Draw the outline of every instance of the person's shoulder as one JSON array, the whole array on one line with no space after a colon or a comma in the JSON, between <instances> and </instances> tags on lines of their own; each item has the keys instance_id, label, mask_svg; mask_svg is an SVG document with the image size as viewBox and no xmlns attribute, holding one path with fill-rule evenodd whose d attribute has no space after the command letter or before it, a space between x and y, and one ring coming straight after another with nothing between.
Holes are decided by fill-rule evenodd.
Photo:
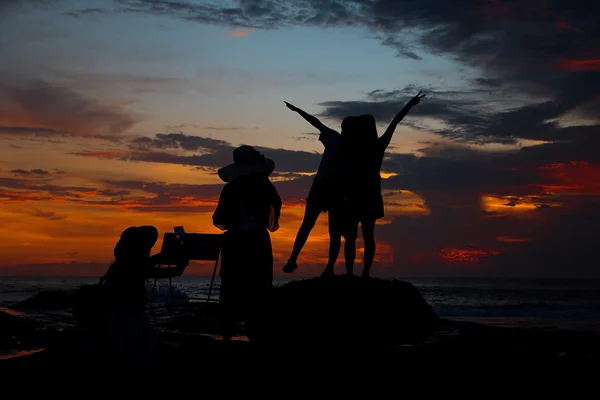
<instances>
[{"instance_id":1,"label":"person's shoulder","mask_svg":"<svg viewBox=\"0 0 600 400\"><path fill-rule=\"evenodd\" d=\"M335 130L325 126L320 130L319 140L325 144L326 144L339 141L341 137L340 133Z\"/></svg>"},{"instance_id":2,"label":"person's shoulder","mask_svg":"<svg viewBox=\"0 0 600 400\"><path fill-rule=\"evenodd\" d=\"M320 130L321 134L326 134L330 135L341 136L339 132L337 131L336 130L324 125Z\"/></svg>"},{"instance_id":3,"label":"person's shoulder","mask_svg":"<svg viewBox=\"0 0 600 400\"><path fill-rule=\"evenodd\" d=\"M230 193L236 189L234 188L238 185L237 180L235 181L229 182L224 185L221 191L221 195Z\"/></svg>"}]
</instances>

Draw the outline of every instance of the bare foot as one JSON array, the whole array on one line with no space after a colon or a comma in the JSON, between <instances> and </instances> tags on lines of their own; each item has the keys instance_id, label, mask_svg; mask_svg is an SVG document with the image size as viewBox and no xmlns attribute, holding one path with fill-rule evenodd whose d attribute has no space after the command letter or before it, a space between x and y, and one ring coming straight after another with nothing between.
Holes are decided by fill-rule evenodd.
<instances>
[{"instance_id":1,"label":"bare foot","mask_svg":"<svg viewBox=\"0 0 600 400\"><path fill-rule=\"evenodd\" d=\"M283 267L283 271L288 274L291 273L297 269L298 267L297 263L295 261L289 260L287 264Z\"/></svg>"},{"instance_id":2,"label":"bare foot","mask_svg":"<svg viewBox=\"0 0 600 400\"><path fill-rule=\"evenodd\" d=\"M331 268L326 268L322 274L321 273L321 277L330 277L334 276L334 270Z\"/></svg>"}]
</instances>

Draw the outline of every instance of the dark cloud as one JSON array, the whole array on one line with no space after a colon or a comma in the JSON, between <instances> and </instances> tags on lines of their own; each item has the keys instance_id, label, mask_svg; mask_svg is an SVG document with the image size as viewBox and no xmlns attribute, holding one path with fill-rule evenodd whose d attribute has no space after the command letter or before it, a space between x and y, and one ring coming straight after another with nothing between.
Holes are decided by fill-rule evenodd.
<instances>
[{"instance_id":1,"label":"dark cloud","mask_svg":"<svg viewBox=\"0 0 600 400\"><path fill-rule=\"evenodd\" d=\"M232 155L235 148L231 143L221 140L197 136L193 136L180 133L172 133L168 134L156 134L154 138L146 137L133 138L129 143L129 147L134 151L123 151L119 150L98 152L94 151L79 152L70 154L74 155L131 161L163 163L185 165L213 169L220 168L233 162ZM276 162L276 171L286 173L315 172L320 162L320 154L293 150L267 148L256 146L256 149ZM177 150L198 151L197 155L184 155L167 151Z\"/></svg>"},{"instance_id":2,"label":"dark cloud","mask_svg":"<svg viewBox=\"0 0 600 400\"><path fill-rule=\"evenodd\" d=\"M83 9L71 11L64 14L76 18L84 16L95 15L104 14L108 12L108 10L100 8L86 8L88 9Z\"/></svg>"},{"instance_id":3,"label":"dark cloud","mask_svg":"<svg viewBox=\"0 0 600 400\"><path fill-rule=\"evenodd\" d=\"M55 199L59 199L67 201L74 201L97 193L98 189L92 187L61 185L57 185L53 183L52 179L45 176L33 177L32 174L24 174L20 179L10 178L0 178L0 197L8 201L21 201L25 200L32 201L45 201Z\"/></svg>"},{"instance_id":4,"label":"dark cloud","mask_svg":"<svg viewBox=\"0 0 600 400\"><path fill-rule=\"evenodd\" d=\"M410 112L403 123L410 123L413 119L432 118L443 121L448 127L432 130L442 136L456 141L476 144L495 143L511 144L520 139L569 142L589 141L597 138L600 131L600 125L576 126L561 126L553 120L562 116L575 108L574 104L578 104L578 100L561 102L548 101L526 105L506 111L501 111L509 107L515 95L490 89L479 88L467 91L428 90L426 98ZM372 114L377 120L386 124L397 114L411 97L418 92L412 85L403 89L391 91L377 90L368 93L366 101L331 101L320 103L324 110L321 115L339 120L349 115ZM480 97L486 95L485 101Z\"/></svg>"},{"instance_id":5,"label":"dark cloud","mask_svg":"<svg viewBox=\"0 0 600 400\"><path fill-rule=\"evenodd\" d=\"M597 2L557 0L543 2L406 0L290 1L240 0L217 5L187 1L145 0L119 0L120 11L175 17L183 20L240 28L275 29L295 26L364 28L384 45L395 49L400 56L422 61L426 52L451 58L475 72L454 85L460 89L426 87L427 96L404 122L414 127L431 129L440 136L460 143L455 146L428 143L417 155L387 154L382 170L398 174L383 182L386 191L411 190L422 198L429 215L420 217L397 217L390 224L377 227L378 239L393 245L395 261L403 275L450 274L522 276L598 276L593 231L599 225L600 138L600 26L597 22L600 6ZM232 162L232 143L177 133L166 133L130 141L127 150L78 153L85 156L189 165L208 172ZM107 199L93 204L141 209L187 212L212 208L222 185L173 185L157 182L127 181L105 181ZM358 99L324 102L322 115L339 120L348 115L371 113L385 125L420 88L411 85L400 89L393 87L373 91ZM316 170L321 155L306 152L261 148L265 155L277 161L276 184L287 202L302 202L312 178L298 174ZM92 203L86 191L55 186L50 182L33 182L26 179L0 179L2 199L22 195L19 187L34 199L62 195L77 203ZM34 117L14 119L15 112L1 116L4 125L72 132L74 127L61 125L48 116L67 115L65 106L54 107L49 111L29 100L0 103L43 110L34 126L25 125ZM516 143L522 138L550 143L503 152L475 151L466 144ZM93 119L92 130L98 125L113 135L127 127L130 116L112 108L108 118ZM555 121L569 114L597 122L589 126L566 126ZM494 197L495 210L482 206L485 197ZM443 128L423 126L429 119L443 122ZM53 96L42 96L44 105L52 104ZM517 236L527 240L498 240Z\"/></svg>"},{"instance_id":6,"label":"dark cloud","mask_svg":"<svg viewBox=\"0 0 600 400\"><path fill-rule=\"evenodd\" d=\"M36 209L33 214L34 216L43 218L54 221L62 221L66 219L67 219L67 215L61 215L57 214L54 212L47 212L40 210Z\"/></svg>"},{"instance_id":7,"label":"dark cloud","mask_svg":"<svg viewBox=\"0 0 600 400\"><path fill-rule=\"evenodd\" d=\"M24 176L25 175L29 175L46 176L50 174L50 172L45 170L39 169L34 169L27 171L28 170L18 169L10 170L12 174Z\"/></svg>"},{"instance_id":8,"label":"dark cloud","mask_svg":"<svg viewBox=\"0 0 600 400\"><path fill-rule=\"evenodd\" d=\"M196 151L201 149L206 150L216 150L225 147L229 149L231 146L228 142L216 139L188 135L181 133L167 133L169 134L157 133L154 138L146 137L140 137L132 139L129 146L136 148L151 149L178 149L180 148L184 150Z\"/></svg>"},{"instance_id":9,"label":"dark cloud","mask_svg":"<svg viewBox=\"0 0 600 400\"><path fill-rule=\"evenodd\" d=\"M488 142L513 143L518 139L555 140L596 134L598 126L594 128L565 130L555 124L547 122L547 118L557 118L574 111L600 120L600 90L600 28L596 20L600 7L595 2L558 0L547 2L484 1L460 0L442 6L437 0L370 0L326 1L308 0L303 2L254 0L241 0L222 6L185 1L150 0L121 0L122 11L175 17L188 21L244 28L273 29L295 26L334 27L361 27L367 30L384 45L395 48L399 55L417 60L425 53L444 55L479 70L482 76L466 79L473 86L458 96L436 96L423 103L418 115L442 119L450 127L437 131L440 135L460 141L483 143ZM370 95L365 100L324 102L324 115L339 118L358 113L371 113L378 119L389 120L406 98L391 91L386 98L374 98ZM498 91L527 96L497 109L494 103L501 100Z\"/></svg>"},{"instance_id":10,"label":"dark cloud","mask_svg":"<svg viewBox=\"0 0 600 400\"><path fill-rule=\"evenodd\" d=\"M16 175L31 175L31 172L21 169L13 169L15 170L11 170L11 174L12 173Z\"/></svg>"},{"instance_id":11,"label":"dark cloud","mask_svg":"<svg viewBox=\"0 0 600 400\"><path fill-rule=\"evenodd\" d=\"M408 120L415 118L421 119L425 117L442 120L453 128L452 132L474 131L478 131L486 126L490 117L490 113L481 110L481 104L474 95L479 94L456 91L428 89L426 93L427 97L417 106L413 108L406 118ZM375 90L367 94L367 99L363 101L328 101L319 104L325 108L321 115L327 117L341 120L349 115L371 114L381 123L388 124L411 98L421 90L411 85L399 90ZM439 130L443 134L447 130Z\"/></svg>"},{"instance_id":12,"label":"dark cloud","mask_svg":"<svg viewBox=\"0 0 600 400\"><path fill-rule=\"evenodd\" d=\"M48 136L63 135L67 133L67 132L59 130L48 128L27 127L19 126L0 126L0 134L5 134L23 136L27 135L38 136Z\"/></svg>"},{"instance_id":13,"label":"dark cloud","mask_svg":"<svg viewBox=\"0 0 600 400\"><path fill-rule=\"evenodd\" d=\"M224 131L236 131L242 129L238 127L215 127L207 126L203 128L207 130Z\"/></svg>"},{"instance_id":14,"label":"dark cloud","mask_svg":"<svg viewBox=\"0 0 600 400\"><path fill-rule=\"evenodd\" d=\"M120 108L103 104L97 101L83 96L66 87L39 80L9 79L5 77L0 82L0 120L12 123L4 125L0 132L18 134L40 134L45 135L69 133L76 135L95 135L114 136L122 133L130 128L138 122L137 118L127 113Z\"/></svg>"},{"instance_id":15,"label":"dark cloud","mask_svg":"<svg viewBox=\"0 0 600 400\"><path fill-rule=\"evenodd\" d=\"M299 141L306 140L315 141L319 135L319 133L317 132L306 132L308 133L303 133L295 135L293 138L295 140Z\"/></svg>"}]
</instances>

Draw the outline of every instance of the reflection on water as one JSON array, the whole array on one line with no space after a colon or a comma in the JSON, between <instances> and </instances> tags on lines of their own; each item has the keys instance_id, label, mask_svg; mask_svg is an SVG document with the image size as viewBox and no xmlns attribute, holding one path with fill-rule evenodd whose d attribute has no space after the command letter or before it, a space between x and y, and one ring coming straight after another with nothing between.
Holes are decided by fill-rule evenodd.
<instances>
[{"instance_id":1,"label":"reflection on water","mask_svg":"<svg viewBox=\"0 0 600 400\"><path fill-rule=\"evenodd\" d=\"M27 356L41 352L47 349L43 348L39 348L41 349L38 349L14 351L9 350L0 352L0 360L12 359L18 357Z\"/></svg>"},{"instance_id":2,"label":"reflection on water","mask_svg":"<svg viewBox=\"0 0 600 400\"><path fill-rule=\"evenodd\" d=\"M13 316L17 316L22 315L22 312L17 311L9 308L1 307L0 308L0 312L2 312Z\"/></svg>"},{"instance_id":3,"label":"reflection on water","mask_svg":"<svg viewBox=\"0 0 600 400\"><path fill-rule=\"evenodd\" d=\"M233 341L239 341L248 342L249 340L247 336L243 335L235 335L230 339ZM202 336L207 336L219 341L223 341L223 339L221 335L206 334L202 334Z\"/></svg>"}]
</instances>

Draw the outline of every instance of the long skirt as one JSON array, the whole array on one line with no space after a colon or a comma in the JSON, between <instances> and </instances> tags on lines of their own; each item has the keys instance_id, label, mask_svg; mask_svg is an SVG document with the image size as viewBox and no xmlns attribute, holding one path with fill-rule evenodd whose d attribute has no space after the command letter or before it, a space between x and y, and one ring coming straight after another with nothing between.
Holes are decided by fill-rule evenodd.
<instances>
[{"instance_id":1,"label":"long skirt","mask_svg":"<svg viewBox=\"0 0 600 400\"><path fill-rule=\"evenodd\" d=\"M224 335L230 334L235 320L247 320L258 315L264 315L268 306L268 298L273 288L273 258L271 242L269 232L265 229L257 229L243 232L225 232L221 256L222 263L220 275L221 283L219 301L224 314L225 331Z\"/></svg>"}]
</instances>

